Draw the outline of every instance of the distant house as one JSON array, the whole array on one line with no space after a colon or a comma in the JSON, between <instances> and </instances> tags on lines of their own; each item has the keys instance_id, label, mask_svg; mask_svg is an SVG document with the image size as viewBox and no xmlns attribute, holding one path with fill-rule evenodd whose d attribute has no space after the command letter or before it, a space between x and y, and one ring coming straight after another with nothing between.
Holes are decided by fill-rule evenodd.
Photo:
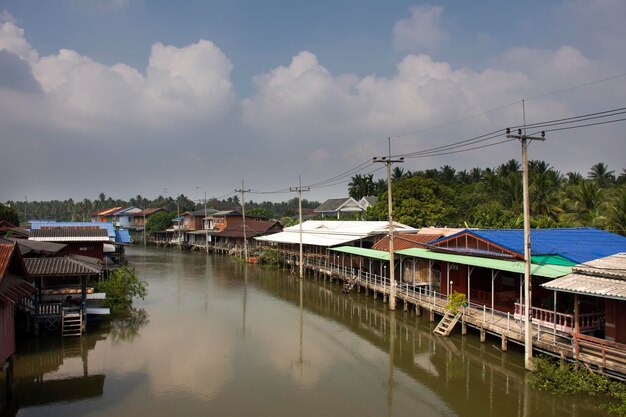
<instances>
[{"instance_id":1,"label":"distant house","mask_svg":"<svg viewBox=\"0 0 626 417\"><path fill-rule=\"evenodd\" d=\"M35 293L36 289L28 281L28 274L16 243L0 243L0 368L4 367L5 363L9 363L9 372L11 372L12 357L15 352L15 310L17 305L23 298Z\"/></svg>"},{"instance_id":2,"label":"distant house","mask_svg":"<svg viewBox=\"0 0 626 417\"><path fill-rule=\"evenodd\" d=\"M339 220L342 214L354 214L361 215L366 209L352 197L346 198L338 198L326 200L326 201L316 208L314 210L315 213L324 217L334 217Z\"/></svg>"},{"instance_id":3,"label":"distant house","mask_svg":"<svg viewBox=\"0 0 626 417\"><path fill-rule=\"evenodd\" d=\"M365 210L366 210L370 207L374 206L377 202L377 197L375 196L364 196L359 200L359 204Z\"/></svg>"},{"instance_id":4,"label":"distant house","mask_svg":"<svg viewBox=\"0 0 626 417\"><path fill-rule=\"evenodd\" d=\"M242 216L237 219L231 215L227 223L219 225L220 227L208 232L210 238L215 246L226 247L231 248L236 247L238 248L243 247L244 235L249 245L254 246L254 242L253 238L281 232L283 229L281 223L275 220L268 220L258 217L249 218L246 215L245 227Z\"/></svg>"},{"instance_id":5,"label":"distant house","mask_svg":"<svg viewBox=\"0 0 626 417\"><path fill-rule=\"evenodd\" d=\"M141 210L133 214L133 224L136 230L143 230L145 223L152 215L164 209L160 208L146 208L145 210Z\"/></svg>"},{"instance_id":6,"label":"distant house","mask_svg":"<svg viewBox=\"0 0 626 417\"><path fill-rule=\"evenodd\" d=\"M195 211L188 211L182 214L182 229L186 231L194 231L199 230L210 229L209 224L209 219L211 219L214 214L219 213L219 211L214 209L207 208L206 213L204 209L199 210Z\"/></svg>"},{"instance_id":7,"label":"distant house","mask_svg":"<svg viewBox=\"0 0 626 417\"><path fill-rule=\"evenodd\" d=\"M103 260L104 254L104 244L110 242L110 240L106 230L97 228L46 228L40 229L32 230L28 240L36 242L46 242L61 243L67 245L65 249L66 253L87 256Z\"/></svg>"},{"instance_id":8,"label":"distant house","mask_svg":"<svg viewBox=\"0 0 626 417\"><path fill-rule=\"evenodd\" d=\"M91 213L91 218L92 222L107 222L112 223L114 222L115 214L116 213L125 208L122 207L113 207Z\"/></svg>"},{"instance_id":9,"label":"distant house","mask_svg":"<svg viewBox=\"0 0 626 417\"><path fill-rule=\"evenodd\" d=\"M133 206L129 207L123 208L113 213L113 223L116 228L120 229L135 230L135 216L142 211L141 209Z\"/></svg>"}]
</instances>

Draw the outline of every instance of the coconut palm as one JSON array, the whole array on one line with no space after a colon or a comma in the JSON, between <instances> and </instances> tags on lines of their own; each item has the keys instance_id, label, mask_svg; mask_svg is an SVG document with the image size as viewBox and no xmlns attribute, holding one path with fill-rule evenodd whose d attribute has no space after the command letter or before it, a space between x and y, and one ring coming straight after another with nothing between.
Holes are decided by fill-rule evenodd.
<instances>
[{"instance_id":1,"label":"coconut palm","mask_svg":"<svg viewBox=\"0 0 626 417\"><path fill-rule=\"evenodd\" d=\"M604 162L599 162L591 167L591 169L588 173L588 178L594 180L601 188L605 188L615 182L614 170L609 171L608 167Z\"/></svg>"}]
</instances>

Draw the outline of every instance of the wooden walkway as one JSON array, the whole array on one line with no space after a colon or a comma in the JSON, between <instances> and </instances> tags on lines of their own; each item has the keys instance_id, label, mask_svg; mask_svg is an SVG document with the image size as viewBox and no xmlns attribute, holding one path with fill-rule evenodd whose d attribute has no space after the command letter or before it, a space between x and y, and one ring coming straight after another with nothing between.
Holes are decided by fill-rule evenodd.
<instances>
[{"instance_id":1,"label":"wooden walkway","mask_svg":"<svg viewBox=\"0 0 626 417\"><path fill-rule=\"evenodd\" d=\"M626 352L623 348L620 352L616 344L594 342L600 339L587 337L576 340L568 333L537 323L532 324L532 337L534 350L554 356L563 360L578 361L620 379L626 380ZM524 321L511 314L491 309L487 306L472 304L463 308L461 320L462 334L466 334L468 326L479 330L481 342L485 342L487 333L501 339L501 351L507 351L509 341L523 346L525 342ZM305 269L314 274L319 274L332 280L337 279L347 283L357 291L373 292L374 299L381 295L386 303L390 292L388 278L344 266L328 264L328 258L315 256L305 260ZM446 314L448 301L445 295L429 290L427 284L414 285L402 283L396 285L396 298L402 301L405 312L412 305L417 316L422 315L422 310L427 310L431 321L435 321L435 315L443 316ZM296 269L298 256L285 252L287 264Z\"/></svg>"}]
</instances>

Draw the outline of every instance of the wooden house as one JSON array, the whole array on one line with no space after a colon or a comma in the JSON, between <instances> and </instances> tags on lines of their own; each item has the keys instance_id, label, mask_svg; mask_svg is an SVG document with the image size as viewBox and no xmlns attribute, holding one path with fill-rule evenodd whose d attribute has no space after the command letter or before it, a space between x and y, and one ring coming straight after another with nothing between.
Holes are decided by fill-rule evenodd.
<instances>
[{"instance_id":1,"label":"wooden house","mask_svg":"<svg viewBox=\"0 0 626 417\"><path fill-rule=\"evenodd\" d=\"M366 209L352 197L342 198L329 199L313 210L315 213L324 217L335 217L338 221L341 217L341 215L356 215L360 217Z\"/></svg>"},{"instance_id":2,"label":"wooden house","mask_svg":"<svg viewBox=\"0 0 626 417\"><path fill-rule=\"evenodd\" d=\"M16 243L0 243L0 369L4 369L6 363L9 363L8 373L12 371L10 368L12 357L15 352L15 314L16 308L22 299L30 295L35 293L36 289L29 283L27 271ZM10 374L8 379L10 383Z\"/></svg>"},{"instance_id":3,"label":"wooden house","mask_svg":"<svg viewBox=\"0 0 626 417\"><path fill-rule=\"evenodd\" d=\"M89 316L106 315L110 313L109 309L99 307L99 302L105 298L105 293L95 293L94 286L102 277L102 261L95 258L71 254L63 257L33 258L25 258L24 262L27 271L37 290L35 296L25 300L25 308L35 324L34 330L37 334L41 325L47 330L52 331L61 327L63 335L80 335L85 328Z\"/></svg>"},{"instance_id":4,"label":"wooden house","mask_svg":"<svg viewBox=\"0 0 626 417\"><path fill-rule=\"evenodd\" d=\"M104 256L104 243L111 243L107 230L94 227L90 228L71 228L67 227L61 228L45 228L32 230L28 240L38 242L46 242L61 243L66 245L65 250L67 254L74 254L96 258L102 260Z\"/></svg>"}]
</instances>

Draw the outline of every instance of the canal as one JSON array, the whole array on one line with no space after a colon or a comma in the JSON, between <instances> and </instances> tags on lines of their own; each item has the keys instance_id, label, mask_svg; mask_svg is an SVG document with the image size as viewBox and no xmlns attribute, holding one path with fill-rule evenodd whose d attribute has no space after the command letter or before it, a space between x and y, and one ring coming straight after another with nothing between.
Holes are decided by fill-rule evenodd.
<instances>
[{"instance_id":1,"label":"canal","mask_svg":"<svg viewBox=\"0 0 626 417\"><path fill-rule=\"evenodd\" d=\"M2 409L1 416L279 416L468 416L472 417L589 416L604 415L590 398L572 396L558 397L530 388L523 366L523 352L511 344L507 353L499 351L499 340L489 338L481 344L477 333L461 336L459 331L447 338L433 336L428 316L416 317L412 311L391 314L381 300L361 293L343 294L340 285L309 276L303 282L285 271L266 270L256 265L244 265L229 258L173 250L130 248L127 256L141 277L149 283L148 298L136 302L130 314L90 328L81 339L62 338L58 335L18 340L13 397Z\"/></svg>"}]
</instances>

